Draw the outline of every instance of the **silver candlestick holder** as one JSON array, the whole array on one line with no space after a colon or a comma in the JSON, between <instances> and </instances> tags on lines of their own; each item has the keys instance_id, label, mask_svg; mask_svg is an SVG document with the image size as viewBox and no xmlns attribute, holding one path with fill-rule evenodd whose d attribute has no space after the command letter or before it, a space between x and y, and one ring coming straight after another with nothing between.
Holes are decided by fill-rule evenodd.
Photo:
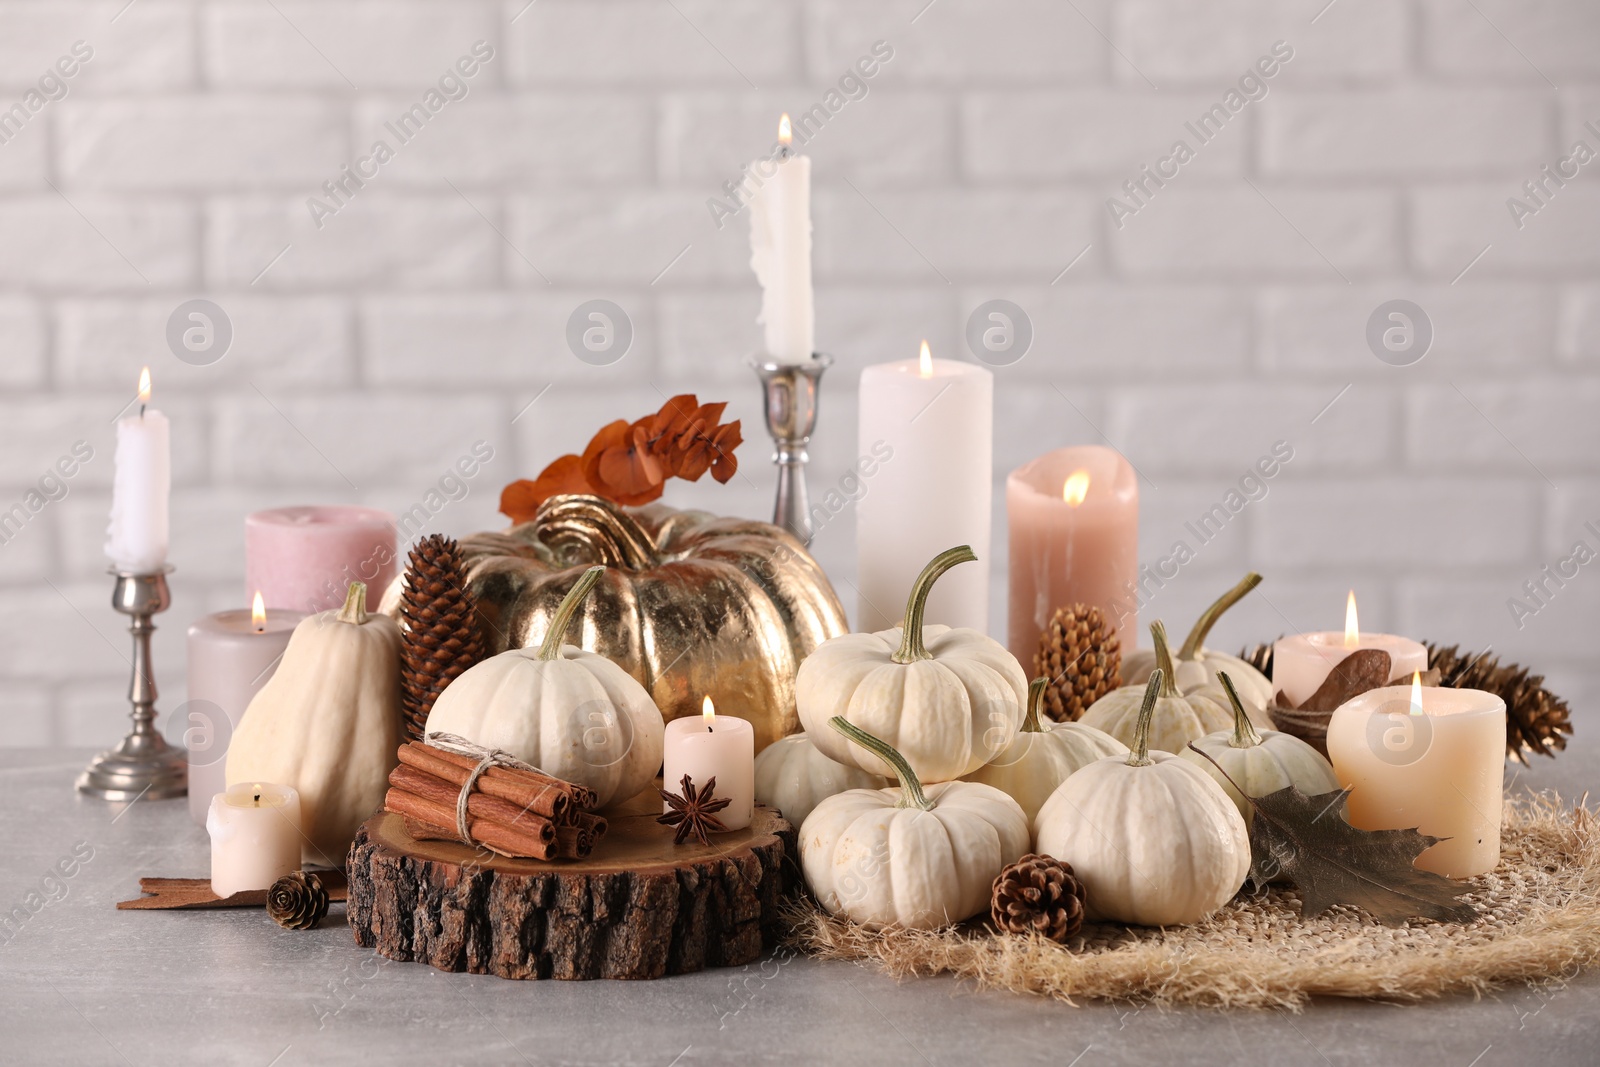
<instances>
[{"instance_id":1,"label":"silver candlestick holder","mask_svg":"<svg viewBox=\"0 0 1600 1067\"><path fill-rule=\"evenodd\" d=\"M152 616L170 607L170 594L166 576L173 568L166 564L159 572L133 573L112 569L115 580L112 604L115 610L132 618L128 628L133 637L133 656L130 689L132 730L117 746L95 757L77 780L78 791L109 801L131 801L143 796L156 799L184 796L187 791L187 762L185 749L170 745L154 728L157 692L151 664L151 635L155 629Z\"/></svg>"},{"instance_id":2,"label":"silver candlestick holder","mask_svg":"<svg viewBox=\"0 0 1600 1067\"><path fill-rule=\"evenodd\" d=\"M773 459L779 470L773 523L792 532L807 547L816 533L810 515L804 468L809 458L806 450L815 426L820 378L833 361L830 355L818 353L812 359L798 363L785 363L756 359L750 363L763 384L765 420L776 447Z\"/></svg>"}]
</instances>

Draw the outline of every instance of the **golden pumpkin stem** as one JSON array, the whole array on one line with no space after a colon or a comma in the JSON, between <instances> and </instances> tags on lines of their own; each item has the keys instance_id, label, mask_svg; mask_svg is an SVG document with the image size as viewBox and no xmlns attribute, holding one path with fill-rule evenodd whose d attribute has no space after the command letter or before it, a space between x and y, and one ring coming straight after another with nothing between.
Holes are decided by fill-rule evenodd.
<instances>
[{"instance_id":1,"label":"golden pumpkin stem","mask_svg":"<svg viewBox=\"0 0 1600 1067\"><path fill-rule=\"evenodd\" d=\"M359 581L352 581L347 590L347 598L336 618L340 621L359 625L364 623L367 617L366 606L366 585Z\"/></svg>"},{"instance_id":2,"label":"golden pumpkin stem","mask_svg":"<svg viewBox=\"0 0 1600 1067\"><path fill-rule=\"evenodd\" d=\"M941 552L929 562L914 581L903 622L902 642L892 658L895 663L904 664L931 658L925 647L922 630L927 599L934 583L943 573L958 564L978 559L970 547L963 545Z\"/></svg>"},{"instance_id":3,"label":"golden pumpkin stem","mask_svg":"<svg viewBox=\"0 0 1600 1067\"><path fill-rule=\"evenodd\" d=\"M555 613L540 648L539 659L547 661L559 658L565 632L578 608L593 589L607 568L597 565L587 569L565 596Z\"/></svg>"},{"instance_id":4,"label":"golden pumpkin stem","mask_svg":"<svg viewBox=\"0 0 1600 1067\"><path fill-rule=\"evenodd\" d=\"M913 807L923 810L930 810L936 806L925 794L922 786L914 770L900 753L886 742L850 723L840 715L829 719L830 726L851 741L865 748L890 765L899 781L903 793L896 806L900 808Z\"/></svg>"},{"instance_id":5,"label":"golden pumpkin stem","mask_svg":"<svg viewBox=\"0 0 1600 1067\"><path fill-rule=\"evenodd\" d=\"M1210 630L1223 614L1263 581L1261 574L1250 572L1241 581L1211 604L1198 618L1176 657L1181 661L1195 660Z\"/></svg>"},{"instance_id":6,"label":"golden pumpkin stem","mask_svg":"<svg viewBox=\"0 0 1600 1067\"><path fill-rule=\"evenodd\" d=\"M1163 687L1160 695L1164 697L1174 697L1180 695L1176 684L1174 665L1170 652L1164 624L1160 619L1151 624L1150 629L1155 649L1155 658L1158 671L1163 677Z\"/></svg>"},{"instance_id":7,"label":"golden pumpkin stem","mask_svg":"<svg viewBox=\"0 0 1600 1067\"><path fill-rule=\"evenodd\" d=\"M1026 716L1019 732L1026 733L1046 733L1041 716L1044 694L1049 682L1045 676L1031 680L1029 687Z\"/></svg>"},{"instance_id":8,"label":"golden pumpkin stem","mask_svg":"<svg viewBox=\"0 0 1600 1067\"><path fill-rule=\"evenodd\" d=\"M1126 765L1133 767L1148 766L1152 764L1149 754L1149 734L1153 720L1154 708L1164 682L1164 671L1158 667L1152 673L1147 684L1135 730L1134 741Z\"/></svg>"},{"instance_id":9,"label":"golden pumpkin stem","mask_svg":"<svg viewBox=\"0 0 1600 1067\"><path fill-rule=\"evenodd\" d=\"M1247 714L1233 682L1226 673L1218 671L1218 676L1232 706L1234 713L1234 731L1229 743L1230 747L1238 749L1256 747L1262 743L1262 739Z\"/></svg>"}]
</instances>

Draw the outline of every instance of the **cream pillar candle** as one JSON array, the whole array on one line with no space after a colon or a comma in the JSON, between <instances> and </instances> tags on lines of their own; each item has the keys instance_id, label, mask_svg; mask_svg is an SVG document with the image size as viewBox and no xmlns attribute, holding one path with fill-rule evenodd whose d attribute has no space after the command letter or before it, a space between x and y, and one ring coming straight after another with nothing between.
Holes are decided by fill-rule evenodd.
<instances>
[{"instance_id":1,"label":"cream pillar candle","mask_svg":"<svg viewBox=\"0 0 1600 1067\"><path fill-rule=\"evenodd\" d=\"M1009 597L1008 648L1030 672L1040 636L1054 611L1071 603L1095 605L1116 628L1123 648L1131 651L1138 643L1136 585L1138 577L1138 476L1126 459L1113 450L1095 445L1056 449L1022 466L1008 475L1006 493L1009 540Z\"/></svg>"},{"instance_id":2,"label":"cream pillar candle","mask_svg":"<svg viewBox=\"0 0 1600 1067\"><path fill-rule=\"evenodd\" d=\"M213 894L224 898L243 891L268 889L278 878L300 869L302 841L299 793L293 788L265 783L242 782L212 797L206 825L211 841L211 878Z\"/></svg>"},{"instance_id":3,"label":"cream pillar candle","mask_svg":"<svg viewBox=\"0 0 1600 1067\"><path fill-rule=\"evenodd\" d=\"M112 507L105 551L118 571L145 574L161 571L167 558L169 531L170 457L170 427L166 415L148 406L151 393L150 371L146 366L140 376L137 412L118 420Z\"/></svg>"},{"instance_id":4,"label":"cream pillar candle","mask_svg":"<svg viewBox=\"0 0 1600 1067\"><path fill-rule=\"evenodd\" d=\"M710 696L704 699L702 716L675 719L666 724L663 748L663 788L672 793L680 793L682 777L687 773L698 790L715 777L714 798L728 798L732 803L715 815L729 831L749 826L753 816L754 794L754 731L749 721L730 715L716 715Z\"/></svg>"},{"instance_id":5,"label":"cream pillar candle","mask_svg":"<svg viewBox=\"0 0 1600 1067\"><path fill-rule=\"evenodd\" d=\"M922 568L940 552L962 544L972 546L980 565L957 568L944 576L928 600L925 622L987 630L989 557L992 487L993 375L976 364L932 358L924 340L919 358L869 366L861 374L858 425L858 454L893 457L881 465L857 504L858 602L855 630L872 632L897 626L911 586Z\"/></svg>"},{"instance_id":6,"label":"cream pillar candle","mask_svg":"<svg viewBox=\"0 0 1600 1067\"><path fill-rule=\"evenodd\" d=\"M771 157L753 162L749 167L759 185L750 200L752 266L764 292L758 321L764 328L765 355L778 362L795 363L811 359L814 354L814 312L811 259L812 231L810 204L811 159L791 151L791 124L786 112L780 119L778 144Z\"/></svg>"},{"instance_id":7,"label":"cream pillar candle","mask_svg":"<svg viewBox=\"0 0 1600 1067\"><path fill-rule=\"evenodd\" d=\"M187 711L187 721L182 723L189 764L188 804L192 820L206 826L212 796L225 788L225 758L231 737L252 697L273 674L297 622L303 618L302 613L264 608L260 592L256 594L252 610L237 609L208 615L190 626L187 636L187 703L179 711Z\"/></svg>"},{"instance_id":8,"label":"cream pillar candle","mask_svg":"<svg viewBox=\"0 0 1600 1067\"><path fill-rule=\"evenodd\" d=\"M1506 735L1506 706L1500 697L1479 690L1423 687L1416 675L1412 686L1383 687L1357 696L1334 711L1327 734L1327 748L1339 783L1352 790L1348 803L1350 824L1366 830L1415 828L1426 835L1450 839L1426 849L1416 861L1415 867L1453 878L1467 878L1490 872L1498 863Z\"/></svg>"},{"instance_id":9,"label":"cream pillar candle","mask_svg":"<svg viewBox=\"0 0 1600 1067\"><path fill-rule=\"evenodd\" d=\"M1272 667L1272 682L1275 692L1283 692L1293 706L1297 707L1315 693L1335 667L1352 652L1363 649L1378 649L1388 653L1391 659L1390 682L1409 679L1413 673L1427 670L1428 661L1427 650L1421 643L1401 636L1360 632L1354 594L1351 590L1347 600L1346 627L1344 633L1330 632L1308 633L1281 638L1275 643Z\"/></svg>"},{"instance_id":10,"label":"cream pillar candle","mask_svg":"<svg viewBox=\"0 0 1600 1067\"><path fill-rule=\"evenodd\" d=\"M246 595L260 590L268 608L279 608L308 614L341 607L351 581L365 582L375 603L397 573L396 522L394 515L381 509L358 506L299 506L257 511L245 517Z\"/></svg>"}]
</instances>

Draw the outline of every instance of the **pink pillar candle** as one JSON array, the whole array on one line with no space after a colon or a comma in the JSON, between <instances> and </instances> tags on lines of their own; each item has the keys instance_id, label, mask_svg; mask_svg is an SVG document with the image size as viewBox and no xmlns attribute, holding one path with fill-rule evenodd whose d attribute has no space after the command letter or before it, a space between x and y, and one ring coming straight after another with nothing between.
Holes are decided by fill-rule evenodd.
<instances>
[{"instance_id":1,"label":"pink pillar candle","mask_svg":"<svg viewBox=\"0 0 1600 1067\"><path fill-rule=\"evenodd\" d=\"M366 582L375 602L393 578L397 569L395 516L384 510L359 506L301 506L258 511L246 517L246 594L260 590L268 608L280 608L309 614L342 606L350 582Z\"/></svg>"},{"instance_id":2,"label":"pink pillar candle","mask_svg":"<svg viewBox=\"0 0 1600 1067\"><path fill-rule=\"evenodd\" d=\"M213 796L225 789L225 763L229 742L250 701L275 670L296 624L304 617L301 613L277 609L264 611L257 619L250 610L239 609L211 614L192 624L187 633L187 703L179 710L189 764L188 802L191 819L204 827Z\"/></svg>"},{"instance_id":3,"label":"pink pillar candle","mask_svg":"<svg viewBox=\"0 0 1600 1067\"><path fill-rule=\"evenodd\" d=\"M1274 645L1272 680L1274 692L1283 692L1293 708L1297 707L1315 693L1335 667L1354 651L1377 648L1388 653L1391 660L1389 682L1408 682L1414 673L1428 670L1427 648L1415 640L1390 634L1360 632L1353 590L1347 600L1345 632L1316 632L1280 638Z\"/></svg>"},{"instance_id":4,"label":"pink pillar candle","mask_svg":"<svg viewBox=\"0 0 1600 1067\"><path fill-rule=\"evenodd\" d=\"M1041 634L1055 610L1075 602L1097 606L1117 631L1123 649L1131 651L1137 643L1138 513L1137 474L1126 459L1112 449L1096 446L1059 448L1023 465L1008 476L1006 493L1009 534L1009 601L1008 648L1030 673Z\"/></svg>"}]
</instances>

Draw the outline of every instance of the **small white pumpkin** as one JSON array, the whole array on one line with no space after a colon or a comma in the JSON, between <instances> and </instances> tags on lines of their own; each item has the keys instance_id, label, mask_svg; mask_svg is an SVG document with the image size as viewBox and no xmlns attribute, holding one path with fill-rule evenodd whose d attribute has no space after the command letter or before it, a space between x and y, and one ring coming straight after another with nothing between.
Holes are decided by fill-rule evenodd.
<instances>
[{"instance_id":1,"label":"small white pumpkin","mask_svg":"<svg viewBox=\"0 0 1600 1067\"><path fill-rule=\"evenodd\" d=\"M888 780L850 765L841 764L823 755L803 731L779 740L761 751L755 759L755 799L759 803L778 809L791 824L798 828L821 801L849 789L879 789L890 785Z\"/></svg>"},{"instance_id":2,"label":"small white pumpkin","mask_svg":"<svg viewBox=\"0 0 1600 1067\"><path fill-rule=\"evenodd\" d=\"M1224 669L1232 676L1253 723L1260 728L1269 728L1273 725L1266 710L1273 704L1275 695L1270 679L1242 658L1202 647L1204 640L1220 616L1261 583L1261 575L1251 572L1207 608L1198 618L1174 659L1173 682L1181 690L1186 691L1218 685L1217 674ZM1125 685L1142 686L1158 665L1155 651L1141 649L1124 654L1120 672Z\"/></svg>"},{"instance_id":3,"label":"small white pumpkin","mask_svg":"<svg viewBox=\"0 0 1600 1067\"><path fill-rule=\"evenodd\" d=\"M540 648L516 648L479 662L456 678L437 698L425 726L428 732L453 733L479 745L501 749L547 773L594 790L602 806L631 799L649 784L662 764L664 725L661 713L644 688L622 668L601 656L561 642L576 610L606 569L602 565L589 568L571 589L556 612Z\"/></svg>"},{"instance_id":4,"label":"small white pumpkin","mask_svg":"<svg viewBox=\"0 0 1600 1067\"><path fill-rule=\"evenodd\" d=\"M829 724L844 737L871 750L899 779L899 788L849 790L824 799L805 820L800 833L801 864L808 885L824 909L874 929L894 925L915 929L933 929L960 921L989 908L993 880L1006 867L1028 852L1031 833L1018 803L1000 791L984 784L954 781L923 787L907 761L888 744L835 716Z\"/></svg>"},{"instance_id":5,"label":"small white pumpkin","mask_svg":"<svg viewBox=\"0 0 1600 1067\"><path fill-rule=\"evenodd\" d=\"M400 632L392 618L365 612L365 584L351 582L344 607L307 616L297 624L275 672L251 700L230 742L225 769L226 785L255 781L291 786L299 793L303 842L302 858L308 864L342 867L359 825L382 805L401 737L399 676Z\"/></svg>"},{"instance_id":6,"label":"small white pumpkin","mask_svg":"<svg viewBox=\"0 0 1600 1067\"><path fill-rule=\"evenodd\" d=\"M885 777L893 771L881 758L827 729L829 720L836 715L896 748L924 783L948 782L976 770L1010 745L1021 723L1029 684L1021 666L1003 645L974 629L922 624L926 601L936 579L954 565L977 559L968 546L946 550L928 564L914 582L902 626L882 632L846 634L824 642L801 663L795 682L798 715L815 746L827 757Z\"/></svg>"},{"instance_id":7,"label":"small white pumpkin","mask_svg":"<svg viewBox=\"0 0 1600 1067\"><path fill-rule=\"evenodd\" d=\"M1164 625L1158 620L1150 626L1162 682L1149 735L1149 748L1174 754L1183 751L1188 743L1215 731L1226 729L1232 724L1232 712L1224 694L1215 687L1202 687L1186 692L1175 685ZM1145 686L1126 685L1102 697L1087 709L1079 721L1103 731L1131 747L1140 717Z\"/></svg>"},{"instance_id":8,"label":"small white pumpkin","mask_svg":"<svg viewBox=\"0 0 1600 1067\"><path fill-rule=\"evenodd\" d=\"M1149 750L1148 741L1163 677L1159 667L1147 684L1130 757L1102 759L1070 776L1046 802L1035 821L1036 851L1070 864L1084 887L1087 917L1155 927L1201 921L1231 900L1243 884L1252 863L1247 828L1236 807L1211 778L1174 754Z\"/></svg>"},{"instance_id":9,"label":"small white pumpkin","mask_svg":"<svg viewBox=\"0 0 1600 1067\"><path fill-rule=\"evenodd\" d=\"M1192 742L1179 756L1195 764L1215 781L1233 801L1249 826L1253 822L1254 808L1245 797L1258 798L1292 785L1307 795L1317 795L1342 788L1330 763L1308 743L1290 734L1270 730L1258 731L1248 718L1240 696L1227 672L1218 675L1234 709L1234 729L1213 733Z\"/></svg>"},{"instance_id":10,"label":"small white pumpkin","mask_svg":"<svg viewBox=\"0 0 1600 1067\"><path fill-rule=\"evenodd\" d=\"M1020 731L1010 745L990 763L966 776L965 780L994 786L1016 800L1031 823L1044 803L1057 787L1073 773L1101 758L1128 755L1127 746L1102 731L1079 722L1052 723L1041 714L1044 692L1050 680L1042 677L1033 680L1029 688L1027 713Z\"/></svg>"}]
</instances>

